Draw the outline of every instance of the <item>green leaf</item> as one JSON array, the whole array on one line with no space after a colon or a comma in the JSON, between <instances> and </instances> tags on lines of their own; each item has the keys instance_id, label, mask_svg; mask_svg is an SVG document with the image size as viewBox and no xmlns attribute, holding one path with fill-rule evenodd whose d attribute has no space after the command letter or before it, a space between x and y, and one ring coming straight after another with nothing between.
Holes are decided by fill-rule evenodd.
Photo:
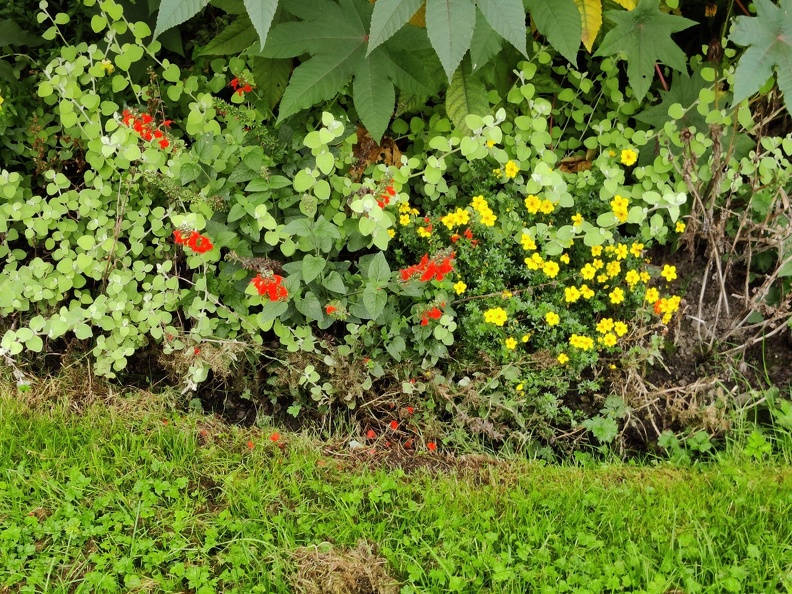
<instances>
[{"instance_id":1,"label":"green leaf","mask_svg":"<svg viewBox=\"0 0 792 594\"><path fill-rule=\"evenodd\" d=\"M449 81L471 45L476 16L474 4L469 0L426 0L426 19L427 33L430 41L441 62Z\"/></svg>"},{"instance_id":2,"label":"green leaf","mask_svg":"<svg viewBox=\"0 0 792 594\"><path fill-rule=\"evenodd\" d=\"M325 316L323 309L316 295L309 292L300 300L296 302L297 309L310 320L322 320Z\"/></svg>"},{"instance_id":3,"label":"green leaf","mask_svg":"<svg viewBox=\"0 0 792 594\"><path fill-rule=\"evenodd\" d=\"M616 24L605 36L595 56L606 56L626 52L628 62L627 71L629 84L632 88L636 98L640 101L646 95L654 76L655 62L661 62L679 71L686 71L686 58L684 52L673 42L671 35L696 24L691 19L662 13L659 8L659 0L641 0L632 11L608 11L605 16Z\"/></svg>"},{"instance_id":4,"label":"green leaf","mask_svg":"<svg viewBox=\"0 0 792 594\"><path fill-rule=\"evenodd\" d=\"M371 19L370 31L367 55L371 53L376 47L386 41L405 25L420 7L423 0L378 0L375 4Z\"/></svg>"},{"instance_id":5,"label":"green leaf","mask_svg":"<svg viewBox=\"0 0 792 594\"><path fill-rule=\"evenodd\" d=\"M586 419L581 424L592 433L596 439L603 443L609 443L615 439L618 434L618 426L615 420L610 417L603 417L598 415L590 419Z\"/></svg>"},{"instance_id":6,"label":"green leaf","mask_svg":"<svg viewBox=\"0 0 792 594\"><path fill-rule=\"evenodd\" d=\"M210 41L202 51L201 55L222 55L237 54L248 48L255 43L258 37L256 30L248 17L243 15L236 19Z\"/></svg>"},{"instance_id":7,"label":"green leaf","mask_svg":"<svg viewBox=\"0 0 792 594\"><path fill-rule=\"evenodd\" d=\"M260 45L260 49L263 49L268 35L275 12L278 6L278 0L244 0L244 4L247 10L247 14L255 29L258 35Z\"/></svg>"},{"instance_id":8,"label":"green leaf","mask_svg":"<svg viewBox=\"0 0 792 594\"><path fill-rule=\"evenodd\" d=\"M159 9L156 26L154 34L155 39L162 32L180 24L197 14L208 4L208 0L162 0Z\"/></svg>"},{"instance_id":9,"label":"green leaf","mask_svg":"<svg viewBox=\"0 0 792 594\"><path fill-rule=\"evenodd\" d=\"M430 95L436 87L435 82L425 66L424 62L418 55L405 52L389 50L386 54L383 50L381 54L383 62L381 66L396 86L405 91L419 95Z\"/></svg>"},{"instance_id":10,"label":"green leaf","mask_svg":"<svg viewBox=\"0 0 792 594\"><path fill-rule=\"evenodd\" d=\"M2 19L0 22L0 47L7 46L37 46L44 42L43 39L24 30L14 21L9 19Z\"/></svg>"},{"instance_id":11,"label":"green leaf","mask_svg":"<svg viewBox=\"0 0 792 594\"><path fill-rule=\"evenodd\" d=\"M470 70L466 61L454 74L446 93L446 112L453 123L461 130L467 133L469 129L465 122L466 116L470 114L482 116L487 114L490 110L486 87Z\"/></svg>"},{"instance_id":12,"label":"green leaf","mask_svg":"<svg viewBox=\"0 0 792 594\"><path fill-rule=\"evenodd\" d=\"M302 261L302 276L305 283L308 283L315 279L324 269L326 265L326 260L323 258L314 256L309 254L304 257Z\"/></svg>"},{"instance_id":13,"label":"green leaf","mask_svg":"<svg viewBox=\"0 0 792 594\"><path fill-rule=\"evenodd\" d=\"M327 275L323 282L323 286L328 290L338 294L345 294L347 291L346 287L341 276L338 272L334 271Z\"/></svg>"},{"instance_id":14,"label":"green leaf","mask_svg":"<svg viewBox=\"0 0 792 594\"><path fill-rule=\"evenodd\" d=\"M379 252L370 259L366 273L368 280L373 281L378 286L382 286L390 280L391 274L391 270L383 253Z\"/></svg>"},{"instance_id":15,"label":"green leaf","mask_svg":"<svg viewBox=\"0 0 792 594\"><path fill-rule=\"evenodd\" d=\"M493 57L499 53L502 47L503 38L495 32L479 10L477 9L476 22L470 49L470 54L473 72L487 64Z\"/></svg>"},{"instance_id":16,"label":"green leaf","mask_svg":"<svg viewBox=\"0 0 792 594\"><path fill-rule=\"evenodd\" d=\"M402 336L396 336L386 344L386 349L393 359L400 363L401 360L401 355L406 349L406 342ZM411 385L408 381L407 385Z\"/></svg>"},{"instance_id":17,"label":"green leaf","mask_svg":"<svg viewBox=\"0 0 792 594\"><path fill-rule=\"evenodd\" d=\"M792 0L781 0L779 7L768 0L754 0L757 13L757 17L737 16L730 38L731 42L748 47L738 62L734 79L734 94L733 103L737 104L757 92L772 75L774 67L777 72L777 83L784 96L786 107L792 114Z\"/></svg>"},{"instance_id":18,"label":"green leaf","mask_svg":"<svg viewBox=\"0 0 792 594\"><path fill-rule=\"evenodd\" d=\"M571 63L576 64L578 51L582 34L582 22L580 13L573 0L527 0L528 8L537 28L547 39L552 46Z\"/></svg>"},{"instance_id":19,"label":"green leaf","mask_svg":"<svg viewBox=\"0 0 792 594\"><path fill-rule=\"evenodd\" d=\"M292 71L292 61L289 59L272 59L255 56L253 62L252 72L256 85L258 94L272 110L280 100L289 81L289 77Z\"/></svg>"},{"instance_id":20,"label":"green leaf","mask_svg":"<svg viewBox=\"0 0 792 594\"><path fill-rule=\"evenodd\" d=\"M674 76L671 88L668 92L658 91L662 100L660 104L648 108L634 116L637 120L651 125L655 127L662 128L669 118L669 110L675 103L680 105L687 111L679 118L674 118L678 129L695 126L697 130L703 130L707 128L704 117L695 109L690 109L699 99L701 89L711 87L712 83L705 81L701 75L701 67L698 67L690 77L685 71Z\"/></svg>"},{"instance_id":21,"label":"green leaf","mask_svg":"<svg viewBox=\"0 0 792 594\"><path fill-rule=\"evenodd\" d=\"M387 292L373 285L367 285L363 293L363 303L370 319L375 320L380 316L384 309L387 302Z\"/></svg>"},{"instance_id":22,"label":"green leaf","mask_svg":"<svg viewBox=\"0 0 792 594\"><path fill-rule=\"evenodd\" d=\"M492 29L524 55L526 51L526 38L525 11L521 0L480 0L477 4L479 9L490 25Z\"/></svg>"},{"instance_id":23,"label":"green leaf","mask_svg":"<svg viewBox=\"0 0 792 594\"><path fill-rule=\"evenodd\" d=\"M386 76L387 66L381 52L375 51L366 59L362 60L356 70L353 86L354 106L361 121L374 141L379 143L389 123L394 110L395 102L395 90L393 85Z\"/></svg>"}]
</instances>

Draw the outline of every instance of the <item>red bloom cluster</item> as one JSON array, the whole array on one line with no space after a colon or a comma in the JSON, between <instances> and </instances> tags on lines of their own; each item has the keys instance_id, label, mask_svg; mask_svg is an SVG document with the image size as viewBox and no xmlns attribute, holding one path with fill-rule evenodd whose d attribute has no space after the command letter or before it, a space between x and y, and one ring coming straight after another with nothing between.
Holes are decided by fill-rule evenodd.
<instances>
[{"instance_id":1,"label":"red bloom cluster","mask_svg":"<svg viewBox=\"0 0 792 594\"><path fill-rule=\"evenodd\" d=\"M204 253L212 250L214 246L208 237L202 235L196 231L191 231L188 236L184 235L181 230L177 229L173 233L175 242L180 245L185 245L197 253Z\"/></svg>"},{"instance_id":2,"label":"red bloom cluster","mask_svg":"<svg viewBox=\"0 0 792 594\"><path fill-rule=\"evenodd\" d=\"M243 79L235 78L230 81L229 86L233 88L237 94L241 96L245 93L250 92L253 90L252 86L246 81Z\"/></svg>"},{"instance_id":3,"label":"red bloom cluster","mask_svg":"<svg viewBox=\"0 0 792 594\"><path fill-rule=\"evenodd\" d=\"M149 142L157 139L160 148L165 149L171 144L162 130L158 129L153 117L149 113L136 114L130 110L126 109L122 113L122 123L126 126L133 129L140 137ZM168 128L173 120L164 120L161 124L162 127Z\"/></svg>"},{"instance_id":4,"label":"red bloom cluster","mask_svg":"<svg viewBox=\"0 0 792 594\"><path fill-rule=\"evenodd\" d=\"M266 294L271 301L285 300L288 296L288 290L280 284L283 280L282 276L275 274L265 277L263 277L259 274L251 280L258 293L262 296Z\"/></svg>"},{"instance_id":5,"label":"red bloom cluster","mask_svg":"<svg viewBox=\"0 0 792 594\"><path fill-rule=\"evenodd\" d=\"M421 323L422 326L425 326L429 324L429 319L437 320L441 318L442 312L438 307L432 307L431 309L423 313Z\"/></svg>"},{"instance_id":6,"label":"red bloom cluster","mask_svg":"<svg viewBox=\"0 0 792 594\"><path fill-rule=\"evenodd\" d=\"M377 201L377 203L380 208L384 208L390 204L391 199L396 193L393 187L389 185L385 189L385 193L383 193Z\"/></svg>"},{"instance_id":7,"label":"red bloom cluster","mask_svg":"<svg viewBox=\"0 0 792 594\"><path fill-rule=\"evenodd\" d=\"M407 281L418 275L421 282L426 282L432 280L443 281L446 275L453 272L453 261L456 253L452 252L447 255L439 254L430 259L428 255L424 255L419 264L411 266L405 269L400 271L401 281Z\"/></svg>"},{"instance_id":8,"label":"red bloom cluster","mask_svg":"<svg viewBox=\"0 0 792 594\"><path fill-rule=\"evenodd\" d=\"M325 307L325 311L327 315L332 315L332 314L337 312L338 310L337 306L332 305L328 305Z\"/></svg>"},{"instance_id":9,"label":"red bloom cluster","mask_svg":"<svg viewBox=\"0 0 792 594\"><path fill-rule=\"evenodd\" d=\"M467 228L462 236L458 234L454 234L450 237L451 243L455 243L464 236L465 239L472 240L473 236L471 229ZM476 243L478 242L473 242Z\"/></svg>"}]
</instances>

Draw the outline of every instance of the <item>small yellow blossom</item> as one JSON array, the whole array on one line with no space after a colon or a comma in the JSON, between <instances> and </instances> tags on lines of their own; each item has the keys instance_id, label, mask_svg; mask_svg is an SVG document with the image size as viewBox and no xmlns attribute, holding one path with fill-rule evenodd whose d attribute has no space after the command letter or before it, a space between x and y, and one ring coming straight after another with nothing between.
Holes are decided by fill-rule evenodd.
<instances>
[{"instance_id":1,"label":"small yellow blossom","mask_svg":"<svg viewBox=\"0 0 792 594\"><path fill-rule=\"evenodd\" d=\"M486 142L486 146L489 148L491 148L496 145L495 141L491 140L487 140Z\"/></svg>"},{"instance_id":2,"label":"small yellow blossom","mask_svg":"<svg viewBox=\"0 0 792 594\"><path fill-rule=\"evenodd\" d=\"M650 274L646 271L641 271L640 274L640 278L641 282L646 283L648 283L650 279Z\"/></svg>"},{"instance_id":3,"label":"small yellow blossom","mask_svg":"<svg viewBox=\"0 0 792 594\"><path fill-rule=\"evenodd\" d=\"M602 244L597 246L592 246L591 249L591 253L592 257L598 257L602 255L603 248Z\"/></svg>"},{"instance_id":4,"label":"small yellow blossom","mask_svg":"<svg viewBox=\"0 0 792 594\"><path fill-rule=\"evenodd\" d=\"M497 219L497 217L492 211L488 209L487 211L481 211L480 222L484 225L490 227L494 226Z\"/></svg>"},{"instance_id":5,"label":"small yellow blossom","mask_svg":"<svg viewBox=\"0 0 792 594\"><path fill-rule=\"evenodd\" d=\"M659 297L659 292L656 288L652 287L646 290L645 297L645 301L652 304L659 300L660 296Z\"/></svg>"},{"instance_id":6,"label":"small yellow blossom","mask_svg":"<svg viewBox=\"0 0 792 594\"><path fill-rule=\"evenodd\" d=\"M620 160L622 164L629 166L633 165L637 160L637 152L631 149L625 149L621 151L621 155Z\"/></svg>"},{"instance_id":7,"label":"small yellow blossom","mask_svg":"<svg viewBox=\"0 0 792 594\"><path fill-rule=\"evenodd\" d=\"M418 235L423 238L427 238L431 236L431 231L425 227L419 227L417 231Z\"/></svg>"},{"instance_id":8,"label":"small yellow blossom","mask_svg":"<svg viewBox=\"0 0 792 594\"><path fill-rule=\"evenodd\" d=\"M663 324L668 324L672 317L672 314L670 313L665 313L661 320Z\"/></svg>"},{"instance_id":9,"label":"small yellow blossom","mask_svg":"<svg viewBox=\"0 0 792 594\"><path fill-rule=\"evenodd\" d=\"M523 233L521 237L520 242L524 250L528 251L529 250L536 250L536 244L533 238L529 234Z\"/></svg>"},{"instance_id":10,"label":"small yellow blossom","mask_svg":"<svg viewBox=\"0 0 792 594\"><path fill-rule=\"evenodd\" d=\"M505 340L505 345L507 349L511 350L515 349L517 345L517 340L512 337L510 337Z\"/></svg>"},{"instance_id":11,"label":"small yellow blossom","mask_svg":"<svg viewBox=\"0 0 792 594\"><path fill-rule=\"evenodd\" d=\"M565 253L559 257L559 260L565 264L569 264L570 260L569 255Z\"/></svg>"},{"instance_id":12,"label":"small yellow blossom","mask_svg":"<svg viewBox=\"0 0 792 594\"><path fill-rule=\"evenodd\" d=\"M544 214L550 214L554 211L555 207L555 203L549 200L545 199L541 203L539 210Z\"/></svg>"},{"instance_id":13,"label":"small yellow blossom","mask_svg":"<svg viewBox=\"0 0 792 594\"><path fill-rule=\"evenodd\" d=\"M395 236L396 233L394 229L390 228L387 231L388 234L390 238L396 237Z\"/></svg>"},{"instance_id":14,"label":"small yellow blossom","mask_svg":"<svg viewBox=\"0 0 792 594\"><path fill-rule=\"evenodd\" d=\"M530 339L531 337L531 333L527 333L523 335L521 340L522 340L523 343L527 343Z\"/></svg>"},{"instance_id":15,"label":"small yellow blossom","mask_svg":"<svg viewBox=\"0 0 792 594\"><path fill-rule=\"evenodd\" d=\"M601 285L602 284L606 283L609 279L608 275L606 274L601 274L597 276L597 283L598 281Z\"/></svg>"},{"instance_id":16,"label":"small yellow blossom","mask_svg":"<svg viewBox=\"0 0 792 594\"><path fill-rule=\"evenodd\" d=\"M665 278L667 282L671 282L677 278L676 266L665 265L661 272L661 276Z\"/></svg>"},{"instance_id":17,"label":"small yellow blossom","mask_svg":"<svg viewBox=\"0 0 792 594\"><path fill-rule=\"evenodd\" d=\"M513 161L509 160L505 166L505 174L507 178L514 178L520 172L520 167Z\"/></svg>"},{"instance_id":18,"label":"small yellow blossom","mask_svg":"<svg viewBox=\"0 0 792 594\"><path fill-rule=\"evenodd\" d=\"M594 296L595 292L591 289L585 284L583 284L580 288L580 292L583 298L588 299L589 299Z\"/></svg>"},{"instance_id":19,"label":"small yellow blossom","mask_svg":"<svg viewBox=\"0 0 792 594\"><path fill-rule=\"evenodd\" d=\"M644 245L640 243L633 243L630 248L630 252L633 256L637 257L641 257L643 249L644 249Z\"/></svg>"},{"instance_id":20,"label":"small yellow blossom","mask_svg":"<svg viewBox=\"0 0 792 594\"><path fill-rule=\"evenodd\" d=\"M612 318L603 318L597 323L596 328L597 331L602 334L605 334L613 330L614 326L614 322Z\"/></svg>"},{"instance_id":21,"label":"small yellow blossom","mask_svg":"<svg viewBox=\"0 0 792 594\"><path fill-rule=\"evenodd\" d=\"M583 223L583 219L582 214L578 213L571 217L572 222L574 227L580 227Z\"/></svg>"},{"instance_id":22,"label":"small yellow blossom","mask_svg":"<svg viewBox=\"0 0 792 594\"><path fill-rule=\"evenodd\" d=\"M616 335L620 337L625 335L628 331L628 327L626 323L621 321L617 321L614 325L614 331Z\"/></svg>"},{"instance_id":23,"label":"small yellow blossom","mask_svg":"<svg viewBox=\"0 0 792 594\"><path fill-rule=\"evenodd\" d=\"M623 223L627 221L629 215L628 208L629 203L629 199L623 197L617 194L610 203L614 214L619 221L619 222Z\"/></svg>"},{"instance_id":24,"label":"small yellow blossom","mask_svg":"<svg viewBox=\"0 0 792 594\"><path fill-rule=\"evenodd\" d=\"M569 357L564 353L560 353L557 358L559 364L564 365L569 361Z\"/></svg>"},{"instance_id":25,"label":"small yellow blossom","mask_svg":"<svg viewBox=\"0 0 792 594\"><path fill-rule=\"evenodd\" d=\"M604 262L600 259L596 258L592 261L592 265L595 270L598 270L604 267Z\"/></svg>"},{"instance_id":26,"label":"small yellow blossom","mask_svg":"<svg viewBox=\"0 0 792 594\"><path fill-rule=\"evenodd\" d=\"M541 208L542 202L537 196L530 194L525 198L524 203L530 214L537 214Z\"/></svg>"},{"instance_id":27,"label":"small yellow blossom","mask_svg":"<svg viewBox=\"0 0 792 594\"><path fill-rule=\"evenodd\" d=\"M524 386L523 383L519 383L515 388L516 392L520 392L524 390Z\"/></svg>"},{"instance_id":28,"label":"small yellow blossom","mask_svg":"<svg viewBox=\"0 0 792 594\"><path fill-rule=\"evenodd\" d=\"M624 244L618 244L614 252L617 259L621 260L626 259L628 252L628 247Z\"/></svg>"},{"instance_id":29,"label":"small yellow blossom","mask_svg":"<svg viewBox=\"0 0 792 594\"><path fill-rule=\"evenodd\" d=\"M581 335L572 334L569 339L570 345L574 347L585 351L593 348L594 344L593 338Z\"/></svg>"},{"instance_id":30,"label":"small yellow blossom","mask_svg":"<svg viewBox=\"0 0 792 594\"><path fill-rule=\"evenodd\" d=\"M488 210L489 206L487 200L481 195L473 197L471 204L472 208L477 211L484 209Z\"/></svg>"},{"instance_id":31,"label":"small yellow blossom","mask_svg":"<svg viewBox=\"0 0 792 594\"><path fill-rule=\"evenodd\" d=\"M616 345L617 343L617 339L616 335L612 333L607 333L602 339L603 344L608 347L612 347Z\"/></svg>"},{"instance_id":32,"label":"small yellow blossom","mask_svg":"<svg viewBox=\"0 0 792 594\"><path fill-rule=\"evenodd\" d=\"M581 294L577 287L571 286L573 287L565 287L565 301L568 303L573 303L577 301L581 296Z\"/></svg>"},{"instance_id":33,"label":"small yellow blossom","mask_svg":"<svg viewBox=\"0 0 792 594\"><path fill-rule=\"evenodd\" d=\"M608 263L606 268L606 272L609 278L613 278L617 276L621 271L621 266L619 260L615 260Z\"/></svg>"},{"instance_id":34,"label":"small yellow blossom","mask_svg":"<svg viewBox=\"0 0 792 594\"><path fill-rule=\"evenodd\" d=\"M613 289L609 296L611 303L616 304L621 304L624 300L624 293L622 289L617 287Z\"/></svg>"},{"instance_id":35,"label":"small yellow blossom","mask_svg":"<svg viewBox=\"0 0 792 594\"><path fill-rule=\"evenodd\" d=\"M441 223L446 226L451 231L455 226L455 221L453 213L449 213L441 218Z\"/></svg>"},{"instance_id":36,"label":"small yellow blossom","mask_svg":"<svg viewBox=\"0 0 792 594\"><path fill-rule=\"evenodd\" d=\"M459 295L463 294L466 290L467 286L462 280L459 281L453 285L453 289L454 289L457 295Z\"/></svg>"},{"instance_id":37,"label":"small yellow blossom","mask_svg":"<svg viewBox=\"0 0 792 594\"><path fill-rule=\"evenodd\" d=\"M108 59L103 59L100 64L101 66L107 74L109 74L113 73L115 69L113 63Z\"/></svg>"},{"instance_id":38,"label":"small yellow blossom","mask_svg":"<svg viewBox=\"0 0 792 594\"><path fill-rule=\"evenodd\" d=\"M499 307L489 309L484 312L484 320L486 323L490 323L494 324L498 326L503 326L507 319L507 315L506 311Z\"/></svg>"},{"instance_id":39,"label":"small yellow blossom","mask_svg":"<svg viewBox=\"0 0 792 594\"><path fill-rule=\"evenodd\" d=\"M596 274L596 269L589 262L580 270L582 277L586 280L593 280Z\"/></svg>"},{"instance_id":40,"label":"small yellow blossom","mask_svg":"<svg viewBox=\"0 0 792 594\"><path fill-rule=\"evenodd\" d=\"M548 261L543 264L542 271L550 278L554 278L558 274L560 267L556 262Z\"/></svg>"},{"instance_id":41,"label":"small yellow blossom","mask_svg":"<svg viewBox=\"0 0 792 594\"><path fill-rule=\"evenodd\" d=\"M400 214L407 214L409 215L411 211L411 206L410 208L409 202L402 202L401 204L400 202L398 209Z\"/></svg>"},{"instance_id":42,"label":"small yellow blossom","mask_svg":"<svg viewBox=\"0 0 792 594\"><path fill-rule=\"evenodd\" d=\"M510 299L513 295L512 291L504 290L501 295L502 298L505 299Z\"/></svg>"},{"instance_id":43,"label":"small yellow blossom","mask_svg":"<svg viewBox=\"0 0 792 594\"><path fill-rule=\"evenodd\" d=\"M549 326L557 325L560 321L560 316L556 313L551 311L546 313L545 320Z\"/></svg>"},{"instance_id":44,"label":"small yellow blossom","mask_svg":"<svg viewBox=\"0 0 792 594\"><path fill-rule=\"evenodd\" d=\"M501 177L500 176L502 172L500 168L496 168L492 170L493 176L497 177Z\"/></svg>"},{"instance_id":45,"label":"small yellow blossom","mask_svg":"<svg viewBox=\"0 0 792 594\"><path fill-rule=\"evenodd\" d=\"M637 271L633 270L628 270L625 276L625 280L632 290L635 286L640 280L640 275Z\"/></svg>"},{"instance_id":46,"label":"small yellow blossom","mask_svg":"<svg viewBox=\"0 0 792 594\"><path fill-rule=\"evenodd\" d=\"M465 209L457 208L453 214L455 224L459 226L468 224L470 219L470 213Z\"/></svg>"},{"instance_id":47,"label":"small yellow blossom","mask_svg":"<svg viewBox=\"0 0 792 594\"><path fill-rule=\"evenodd\" d=\"M410 216L406 214L401 214L399 219L400 225L405 226L409 224L410 222Z\"/></svg>"},{"instance_id":48,"label":"small yellow blossom","mask_svg":"<svg viewBox=\"0 0 792 594\"><path fill-rule=\"evenodd\" d=\"M686 228L686 224L685 223L681 221L677 221L675 227L675 231L678 233L682 233L684 232Z\"/></svg>"}]
</instances>

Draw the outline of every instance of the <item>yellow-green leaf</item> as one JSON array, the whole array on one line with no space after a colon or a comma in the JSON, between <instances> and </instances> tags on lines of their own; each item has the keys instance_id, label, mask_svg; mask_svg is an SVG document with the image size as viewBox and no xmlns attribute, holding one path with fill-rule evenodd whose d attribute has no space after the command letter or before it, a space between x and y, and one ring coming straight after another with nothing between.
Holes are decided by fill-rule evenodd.
<instances>
[{"instance_id":1,"label":"yellow-green leaf","mask_svg":"<svg viewBox=\"0 0 792 594\"><path fill-rule=\"evenodd\" d=\"M634 9L637 4L637 0L614 0L615 2L623 7L628 10L630 10Z\"/></svg>"},{"instance_id":2,"label":"yellow-green leaf","mask_svg":"<svg viewBox=\"0 0 792 594\"><path fill-rule=\"evenodd\" d=\"M602 25L602 5L601 0L574 0L577 7L580 12L582 21L582 32L581 39L588 52L592 51L593 44L597 36ZM631 2L634 0L622 0L625 2Z\"/></svg>"}]
</instances>

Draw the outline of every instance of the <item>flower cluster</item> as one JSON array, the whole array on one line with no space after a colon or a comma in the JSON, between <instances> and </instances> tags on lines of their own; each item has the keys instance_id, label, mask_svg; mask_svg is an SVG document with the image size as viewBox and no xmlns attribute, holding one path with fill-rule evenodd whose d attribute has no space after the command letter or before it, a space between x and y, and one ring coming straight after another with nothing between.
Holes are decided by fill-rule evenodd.
<instances>
[{"instance_id":1,"label":"flower cluster","mask_svg":"<svg viewBox=\"0 0 792 594\"><path fill-rule=\"evenodd\" d=\"M628 211L629 199L623 197L617 194L610 203L614 214L621 224L622 223L626 222L628 218Z\"/></svg>"},{"instance_id":2,"label":"flower cluster","mask_svg":"<svg viewBox=\"0 0 792 594\"><path fill-rule=\"evenodd\" d=\"M524 203L526 208L531 215L535 215L540 212L543 214L551 214L555 210L556 204L547 199L539 199L536 195L530 194L525 197Z\"/></svg>"},{"instance_id":3,"label":"flower cluster","mask_svg":"<svg viewBox=\"0 0 792 594\"><path fill-rule=\"evenodd\" d=\"M173 233L175 243L181 245L185 245L197 253L204 253L212 250L214 246L208 237L202 235L193 229L187 236L180 230L176 229Z\"/></svg>"},{"instance_id":4,"label":"flower cluster","mask_svg":"<svg viewBox=\"0 0 792 594\"><path fill-rule=\"evenodd\" d=\"M424 326L428 325L430 319L435 320L439 320L442 316L442 311L438 307L434 306L422 314L421 325Z\"/></svg>"},{"instance_id":5,"label":"flower cluster","mask_svg":"<svg viewBox=\"0 0 792 594\"><path fill-rule=\"evenodd\" d=\"M584 335L572 334L569 339L569 344L572 346L581 350L586 351L593 349L594 345L594 340L590 337Z\"/></svg>"},{"instance_id":6,"label":"flower cluster","mask_svg":"<svg viewBox=\"0 0 792 594\"><path fill-rule=\"evenodd\" d=\"M430 259L426 253L417 265L414 265L400 271L400 277L402 281L407 281L417 276L421 282L427 282L431 280L443 281L446 275L453 272L453 265L455 256L455 252L440 252Z\"/></svg>"},{"instance_id":7,"label":"flower cluster","mask_svg":"<svg viewBox=\"0 0 792 594\"><path fill-rule=\"evenodd\" d=\"M384 192L377 201L378 206L383 209L390 204L391 198L395 196L396 193L394 188L390 185L386 187Z\"/></svg>"},{"instance_id":8,"label":"flower cluster","mask_svg":"<svg viewBox=\"0 0 792 594\"><path fill-rule=\"evenodd\" d=\"M506 321L508 317L507 313L504 309L500 307L492 308L484 312L484 321L498 326L503 326Z\"/></svg>"},{"instance_id":9,"label":"flower cluster","mask_svg":"<svg viewBox=\"0 0 792 594\"><path fill-rule=\"evenodd\" d=\"M283 277L276 274L271 274L264 276L260 274L250 280L257 291L261 296L267 295L270 301L286 300L288 296L288 290L282 285Z\"/></svg>"},{"instance_id":10,"label":"flower cluster","mask_svg":"<svg viewBox=\"0 0 792 594\"><path fill-rule=\"evenodd\" d=\"M491 209L486 199L481 195L473 197L471 205L474 210L480 214L480 221L484 226L493 227L497 219L497 217Z\"/></svg>"},{"instance_id":11,"label":"flower cluster","mask_svg":"<svg viewBox=\"0 0 792 594\"><path fill-rule=\"evenodd\" d=\"M470 215L469 211L465 209L457 208L453 213L449 213L441 218L441 223L446 226L449 230L453 230L455 227L469 224Z\"/></svg>"},{"instance_id":12,"label":"flower cluster","mask_svg":"<svg viewBox=\"0 0 792 594\"><path fill-rule=\"evenodd\" d=\"M509 160L505 166L505 174L507 178L515 178L520 171L520 167L513 161Z\"/></svg>"},{"instance_id":13,"label":"flower cluster","mask_svg":"<svg viewBox=\"0 0 792 594\"><path fill-rule=\"evenodd\" d=\"M231 80L228 87L232 87L239 96L241 96L245 93L250 92L254 89L246 80L236 77Z\"/></svg>"},{"instance_id":14,"label":"flower cluster","mask_svg":"<svg viewBox=\"0 0 792 594\"><path fill-rule=\"evenodd\" d=\"M173 120L164 120L161 124L157 125L153 117L147 113L137 114L131 110L125 109L122 113L121 122L126 126L132 129L142 138L148 142L157 140L160 148L165 150L170 144L170 142L160 127L167 129Z\"/></svg>"}]
</instances>

